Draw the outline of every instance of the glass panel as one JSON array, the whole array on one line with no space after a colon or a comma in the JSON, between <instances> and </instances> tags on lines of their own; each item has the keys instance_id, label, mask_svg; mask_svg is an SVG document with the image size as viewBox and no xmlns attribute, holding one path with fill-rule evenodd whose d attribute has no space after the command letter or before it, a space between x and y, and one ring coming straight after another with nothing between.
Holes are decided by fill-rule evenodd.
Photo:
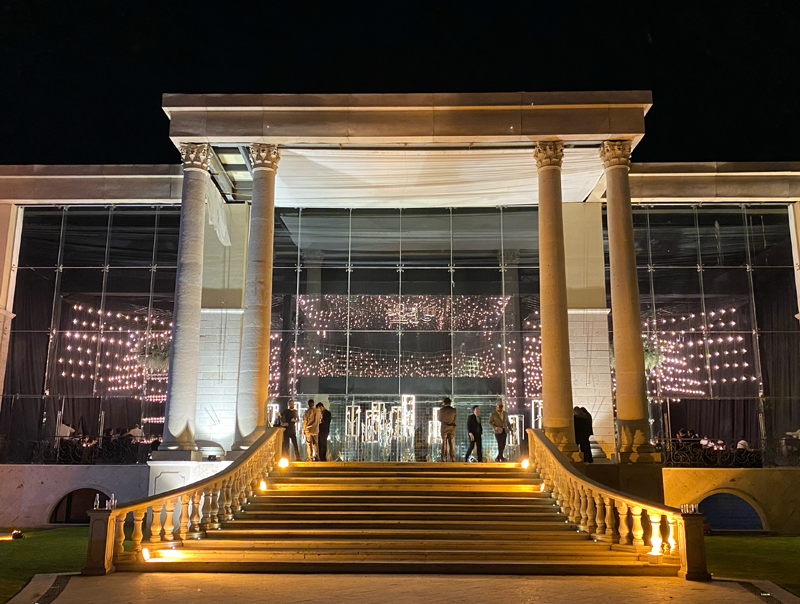
<instances>
[{"instance_id":1,"label":"glass panel","mask_svg":"<svg viewBox=\"0 0 800 604\"><path fill-rule=\"evenodd\" d=\"M63 210L59 208L38 209L34 208L25 208L23 216L23 235L20 242L18 261L19 267L52 267L57 265L60 242Z\"/></svg>"},{"instance_id":2,"label":"glass panel","mask_svg":"<svg viewBox=\"0 0 800 604\"><path fill-rule=\"evenodd\" d=\"M750 246L751 264L758 266L794 266L793 258L788 209L784 207L780 208L748 208L747 213L747 218Z\"/></svg>"},{"instance_id":3,"label":"glass panel","mask_svg":"<svg viewBox=\"0 0 800 604\"><path fill-rule=\"evenodd\" d=\"M665 320L671 323L672 317L682 321L695 320L698 327L702 324L701 320L703 308L700 292L700 275L696 268L655 268L653 272L653 280L654 298L657 310L657 318L662 325Z\"/></svg>"},{"instance_id":4,"label":"glass panel","mask_svg":"<svg viewBox=\"0 0 800 604\"><path fill-rule=\"evenodd\" d=\"M406 266L448 266L450 262L450 211L445 209L412 209L402 211L402 264Z\"/></svg>"},{"instance_id":5,"label":"glass panel","mask_svg":"<svg viewBox=\"0 0 800 604\"><path fill-rule=\"evenodd\" d=\"M359 210L352 213L351 252L351 262L353 266L391 265L396 266L400 261L400 240L401 219L399 210Z\"/></svg>"},{"instance_id":6,"label":"glass panel","mask_svg":"<svg viewBox=\"0 0 800 604\"><path fill-rule=\"evenodd\" d=\"M488 209L476 208L453 209L452 227L453 231L453 264L464 266L500 266L501 234L501 223L499 210L495 208Z\"/></svg>"},{"instance_id":7,"label":"glass panel","mask_svg":"<svg viewBox=\"0 0 800 604\"><path fill-rule=\"evenodd\" d=\"M13 310L15 314L11 325L13 330L20 331L28 331L49 330L51 323L54 291L57 273L52 269L21 269L17 270Z\"/></svg>"},{"instance_id":8,"label":"glass panel","mask_svg":"<svg viewBox=\"0 0 800 604\"><path fill-rule=\"evenodd\" d=\"M44 381L47 359L47 354L50 338L48 333L22 332L12 332L10 336L4 386L4 394L40 395L44 394Z\"/></svg>"},{"instance_id":9,"label":"glass panel","mask_svg":"<svg viewBox=\"0 0 800 604\"><path fill-rule=\"evenodd\" d=\"M702 261L705 266L744 266L747 262L746 236L744 227L743 214L741 208L698 208L697 213Z\"/></svg>"},{"instance_id":10,"label":"glass panel","mask_svg":"<svg viewBox=\"0 0 800 604\"><path fill-rule=\"evenodd\" d=\"M749 331L754 327L752 318L749 277L746 269L721 269L712 268L702 271L707 325L710 332L743 331Z\"/></svg>"},{"instance_id":11,"label":"glass panel","mask_svg":"<svg viewBox=\"0 0 800 604\"><path fill-rule=\"evenodd\" d=\"M55 364L51 372L49 388L51 393L84 396L92 395L100 338L99 331L68 331L57 333L55 343ZM84 319L88 321L92 318L84 315Z\"/></svg>"},{"instance_id":12,"label":"glass panel","mask_svg":"<svg viewBox=\"0 0 800 604\"><path fill-rule=\"evenodd\" d=\"M784 331L795 332L800 331L800 323L797 318L797 294L794 269L786 268L764 268L758 267L751 272L757 317L758 327L760 331Z\"/></svg>"},{"instance_id":13,"label":"glass panel","mask_svg":"<svg viewBox=\"0 0 800 604\"><path fill-rule=\"evenodd\" d=\"M422 270L406 270L402 273L401 320L401 326L403 330L416 331L450 331L452 307L450 293L450 273L445 270L428 269Z\"/></svg>"},{"instance_id":14,"label":"glass panel","mask_svg":"<svg viewBox=\"0 0 800 604\"><path fill-rule=\"evenodd\" d=\"M649 265L650 261L648 246L648 208L636 206L632 210L632 217L634 232L634 239L636 259L637 266L643 267ZM602 220L605 262L607 267L609 264L609 252L607 215L607 211L604 207Z\"/></svg>"},{"instance_id":15,"label":"glass panel","mask_svg":"<svg viewBox=\"0 0 800 604\"><path fill-rule=\"evenodd\" d=\"M295 242L299 242L302 253L302 263L309 262L326 265L346 265L348 261L348 250L350 215L350 210L324 209L303 209L299 217L293 214L282 215L282 221Z\"/></svg>"},{"instance_id":16,"label":"glass panel","mask_svg":"<svg viewBox=\"0 0 800 604\"><path fill-rule=\"evenodd\" d=\"M354 269L350 274L350 330L398 330L404 319L404 311L400 306L400 299L398 294L400 285L399 278L400 273L395 269Z\"/></svg>"},{"instance_id":17,"label":"glass panel","mask_svg":"<svg viewBox=\"0 0 800 604\"><path fill-rule=\"evenodd\" d=\"M109 240L109 265L114 266L149 266L153 263L155 238L155 225L156 215L150 208L145 209L115 209L112 214L111 234Z\"/></svg>"},{"instance_id":18,"label":"glass panel","mask_svg":"<svg viewBox=\"0 0 800 604\"><path fill-rule=\"evenodd\" d=\"M63 252L63 265L88 267L105 265L108 232L109 210L105 209L85 208L70 208L67 213Z\"/></svg>"},{"instance_id":19,"label":"glass panel","mask_svg":"<svg viewBox=\"0 0 800 604\"><path fill-rule=\"evenodd\" d=\"M475 330L501 330L503 326L503 316L509 300L502 295L502 273L498 270L468 269L458 269L454 272L453 329L460 331Z\"/></svg>"},{"instance_id":20,"label":"glass panel","mask_svg":"<svg viewBox=\"0 0 800 604\"><path fill-rule=\"evenodd\" d=\"M648 212L651 252L653 266L697 266L699 261L694 211L688 208L682 208L679 212L672 208L658 209L651 208Z\"/></svg>"},{"instance_id":21,"label":"glass panel","mask_svg":"<svg viewBox=\"0 0 800 604\"><path fill-rule=\"evenodd\" d=\"M399 334L383 332L353 332L350 336L350 343L348 377L348 391L352 394L374 394L399 393Z\"/></svg>"},{"instance_id":22,"label":"glass panel","mask_svg":"<svg viewBox=\"0 0 800 604\"><path fill-rule=\"evenodd\" d=\"M291 230L291 227L296 229L298 224L300 211L298 209L286 208L276 208L275 213L274 240L274 266L295 266L298 261L298 242L299 232Z\"/></svg>"},{"instance_id":23,"label":"glass panel","mask_svg":"<svg viewBox=\"0 0 800 604\"><path fill-rule=\"evenodd\" d=\"M771 398L800 398L800 372L796 371L800 363L800 333L788 333L766 332L758 335L764 395ZM800 416L797 421L800 425ZM800 428L799 424L795 429Z\"/></svg>"},{"instance_id":24,"label":"glass panel","mask_svg":"<svg viewBox=\"0 0 800 604\"><path fill-rule=\"evenodd\" d=\"M436 332L432 333L417 332L415 333L403 333L401 337L402 351L400 372L401 376L401 392L406 393L440 395L451 394L452 386L451 376L452 372L451 338L449 333Z\"/></svg>"},{"instance_id":25,"label":"glass panel","mask_svg":"<svg viewBox=\"0 0 800 604\"><path fill-rule=\"evenodd\" d=\"M482 331L484 332L463 332L455 333L453 337L454 380L456 394L497 395L504 393L503 382L503 364L502 333L498 332Z\"/></svg>"},{"instance_id":26,"label":"glass panel","mask_svg":"<svg viewBox=\"0 0 800 604\"><path fill-rule=\"evenodd\" d=\"M538 210L534 206L524 208L504 208L502 216L503 228L503 239L504 261L508 266L537 266L539 261L538 220Z\"/></svg>"},{"instance_id":27,"label":"glass panel","mask_svg":"<svg viewBox=\"0 0 800 604\"><path fill-rule=\"evenodd\" d=\"M180 217L180 208L159 208L158 213L158 226L157 237L156 264L160 266L176 266L178 253L179 241Z\"/></svg>"}]
</instances>

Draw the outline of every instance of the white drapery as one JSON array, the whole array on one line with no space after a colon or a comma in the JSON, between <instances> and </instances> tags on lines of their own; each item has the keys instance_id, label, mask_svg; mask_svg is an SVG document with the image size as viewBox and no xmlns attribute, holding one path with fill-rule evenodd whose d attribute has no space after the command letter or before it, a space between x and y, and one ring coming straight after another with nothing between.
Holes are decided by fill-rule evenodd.
<instances>
[{"instance_id":1,"label":"white drapery","mask_svg":"<svg viewBox=\"0 0 800 604\"><path fill-rule=\"evenodd\" d=\"M336 208L381 207L386 208L504 206L536 204L538 196L537 170L532 149L421 150L283 149L276 181L276 205L292 207L329 207ZM585 200L604 171L597 148L565 149L562 177L563 202L581 202Z\"/></svg>"},{"instance_id":2,"label":"white drapery","mask_svg":"<svg viewBox=\"0 0 800 604\"><path fill-rule=\"evenodd\" d=\"M206 178L206 201L208 209L209 224L213 225L218 238L220 242L223 246L231 246L227 217L227 205L225 201L214 184L211 178Z\"/></svg>"}]
</instances>

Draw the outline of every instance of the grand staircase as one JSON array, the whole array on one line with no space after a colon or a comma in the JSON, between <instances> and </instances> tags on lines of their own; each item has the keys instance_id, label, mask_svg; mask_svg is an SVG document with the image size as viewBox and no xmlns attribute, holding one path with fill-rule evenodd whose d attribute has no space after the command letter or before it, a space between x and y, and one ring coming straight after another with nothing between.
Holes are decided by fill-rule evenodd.
<instances>
[{"instance_id":1,"label":"grand staircase","mask_svg":"<svg viewBox=\"0 0 800 604\"><path fill-rule=\"evenodd\" d=\"M146 564L139 561L117 562L117 570L180 571L405 573L644 575L676 575L679 567L674 563L649 564L642 554L595 540L562 515L538 475L515 464L411 463L295 463L270 475L266 491L248 499L232 520L221 522L217 529L208 528L203 539L186 539L180 548L154 547Z\"/></svg>"}]
</instances>

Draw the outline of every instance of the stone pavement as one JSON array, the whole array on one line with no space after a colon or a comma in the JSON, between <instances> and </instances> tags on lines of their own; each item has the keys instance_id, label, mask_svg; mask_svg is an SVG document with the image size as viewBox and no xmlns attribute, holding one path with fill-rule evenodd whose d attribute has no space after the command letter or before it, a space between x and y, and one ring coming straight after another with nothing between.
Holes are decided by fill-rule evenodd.
<instances>
[{"instance_id":1,"label":"stone pavement","mask_svg":"<svg viewBox=\"0 0 800 604\"><path fill-rule=\"evenodd\" d=\"M64 589L54 600L55 604L84 604L88 602L113 602L117 604L179 604L193 602L223 602L227 604L338 602L357 604L377 603L386 604L422 603L431 604L478 602L482 603L617 604L621 602L701 604L720 602L727 604L755 604L759 602L781 602L776 598L759 596L736 582L716 581L709 583L688 582L675 578L631 577L448 576L434 575L281 575L186 573L117 573L104 577L72 576ZM12 604L29 604L16 598Z\"/></svg>"}]
</instances>

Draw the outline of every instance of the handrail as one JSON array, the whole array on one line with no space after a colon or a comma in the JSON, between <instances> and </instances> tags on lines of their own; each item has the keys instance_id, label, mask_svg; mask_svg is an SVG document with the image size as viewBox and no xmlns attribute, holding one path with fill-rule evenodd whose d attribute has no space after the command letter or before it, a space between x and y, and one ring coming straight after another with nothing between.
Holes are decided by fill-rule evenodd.
<instances>
[{"instance_id":1,"label":"handrail","mask_svg":"<svg viewBox=\"0 0 800 604\"><path fill-rule=\"evenodd\" d=\"M144 525L146 517L150 516L150 535L146 543L148 548L180 547L187 538L198 539L205 537L207 530L220 528L223 521L232 520L247 500L255 495L261 481L265 481L277 464L282 448L282 428L267 428L247 451L222 471L193 483L170 491L131 502L110 510L89 510L90 530L87 562L81 573L87 575L103 575L114 571L114 562L134 561L143 554ZM124 522L129 513L133 515L134 529L131 538L133 545L130 553L124 550Z\"/></svg>"},{"instance_id":2,"label":"handrail","mask_svg":"<svg viewBox=\"0 0 800 604\"><path fill-rule=\"evenodd\" d=\"M529 455L532 463L544 480L543 489L551 491L556 504L570 520L596 540L611 543L612 548L645 553L650 563L661 564L663 557L677 557L680 562L679 576L688 580L710 580L706 565L703 529L704 514L684 513L677 509L626 494L603 485L582 475L547 437L543 430L528 430Z\"/></svg>"}]
</instances>

